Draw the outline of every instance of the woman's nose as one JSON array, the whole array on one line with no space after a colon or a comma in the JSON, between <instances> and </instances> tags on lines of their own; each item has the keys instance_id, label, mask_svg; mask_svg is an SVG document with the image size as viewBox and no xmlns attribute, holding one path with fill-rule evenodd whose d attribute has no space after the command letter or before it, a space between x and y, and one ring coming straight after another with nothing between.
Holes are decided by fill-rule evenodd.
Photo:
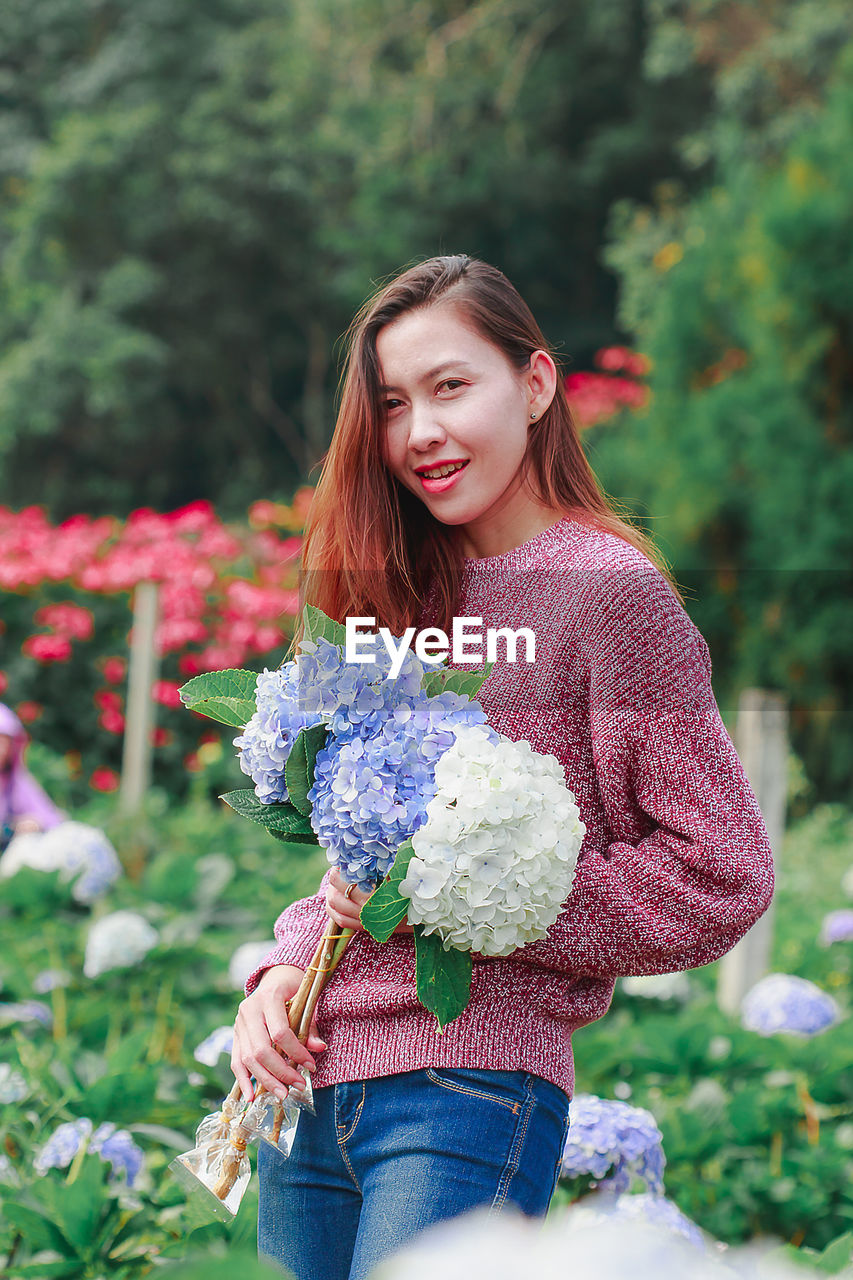
<instances>
[{"instance_id":1,"label":"woman's nose","mask_svg":"<svg viewBox=\"0 0 853 1280\"><path fill-rule=\"evenodd\" d=\"M447 435L437 418L433 406L413 404L410 413L408 444L410 448L416 451L421 451L436 443L440 443Z\"/></svg>"}]
</instances>

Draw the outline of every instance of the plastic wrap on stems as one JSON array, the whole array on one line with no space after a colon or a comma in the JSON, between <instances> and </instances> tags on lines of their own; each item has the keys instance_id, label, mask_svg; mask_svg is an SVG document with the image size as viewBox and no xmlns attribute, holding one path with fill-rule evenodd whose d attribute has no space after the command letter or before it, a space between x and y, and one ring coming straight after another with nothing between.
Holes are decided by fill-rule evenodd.
<instances>
[{"instance_id":1,"label":"plastic wrap on stems","mask_svg":"<svg viewBox=\"0 0 853 1280\"><path fill-rule=\"evenodd\" d=\"M285 1128L286 1109L274 1095L261 1088L257 1089L254 1098L241 1114L233 1116L233 1108L239 1105L240 1087L236 1081L220 1112L206 1118L199 1127L196 1147L173 1160L169 1167L188 1190L202 1192L212 1212L222 1220L229 1221L236 1213L249 1180L251 1171L246 1148L252 1137L270 1141L285 1155L289 1155L300 1110L310 1110L314 1115L313 1096L307 1072L300 1069L306 1081L306 1091L290 1089L287 1100L296 1118ZM288 1008L289 1021L302 1045L307 1041L316 1004L325 985L354 933L331 922Z\"/></svg>"},{"instance_id":2,"label":"plastic wrap on stems","mask_svg":"<svg viewBox=\"0 0 853 1280\"><path fill-rule=\"evenodd\" d=\"M236 1214L251 1176L251 1167L247 1151L247 1146L250 1135L236 1119L231 1123L227 1137L214 1139L177 1157L169 1166L187 1191L204 1193L207 1205L216 1218L229 1222Z\"/></svg>"}]
</instances>

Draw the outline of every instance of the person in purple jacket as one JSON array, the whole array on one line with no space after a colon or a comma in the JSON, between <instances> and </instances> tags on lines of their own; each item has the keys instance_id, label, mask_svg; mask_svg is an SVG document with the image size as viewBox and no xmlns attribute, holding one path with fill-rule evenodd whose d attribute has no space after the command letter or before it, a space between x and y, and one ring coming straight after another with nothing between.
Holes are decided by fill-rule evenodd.
<instances>
[{"instance_id":1,"label":"person in purple jacket","mask_svg":"<svg viewBox=\"0 0 853 1280\"><path fill-rule=\"evenodd\" d=\"M18 716L5 704L0 703L0 851L6 847L14 835L47 830L64 821L64 815L51 801L25 765L24 756L28 735Z\"/></svg>"},{"instance_id":2,"label":"person in purple jacket","mask_svg":"<svg viewBox=\"0 0 853 1280\"><path fill-rule=\"evenodd\" d=\"M509 1204L532 1216L544 1216L557 1180L574 1084L572 1034L608 1011L617 976L673 972L710 963L732 948L770 904L774 883L772 853L762 816L714 700L708 646L687 614L655 545L609 506L584 454L556 362L528 307L500 270L462 255L432 258L405 271L367 302L353 323L339 416L309 516L303 555L303 597L343 624L347 617L372 617L395 636L431 625L450 635L454 618L479 618L484 631L527 627L536 635L532 665L499 656L477 696L495 730L558 758L586 829L571 893L548 935L503 957L473 956L470 1004L441 1033L417 997L412 929L405 923L381 946L359 921L366 895L330 869L316 893L285 908L275 924L276 946L250 976L236 1019L231 1065L246 1099L257 1084L281 1094L303 1083L294 1064L312 1069L316 1117L302 1116L289 1159L261 1143L258 1250L303 1280L364 1280L380 1260L423 1228L479 1206L494 1214ZM285 1013L329 917L356 932L321 997L308 1045L298 1044Z\"/></svg>"}]
</instances>

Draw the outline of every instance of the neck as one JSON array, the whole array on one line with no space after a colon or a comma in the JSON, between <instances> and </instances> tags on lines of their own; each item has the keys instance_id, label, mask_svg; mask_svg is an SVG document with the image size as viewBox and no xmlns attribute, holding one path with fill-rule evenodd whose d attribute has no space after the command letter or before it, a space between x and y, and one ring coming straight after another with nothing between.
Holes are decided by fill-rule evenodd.
<instances>
[{"instance_id":1,"label":"neck","mask_svg":"<svg viewBox=\"0 0 853 1280\"><path fill-rule=\"evenodd\" d=\"M478 559L501 555L530 540L555 525L566 513L537 502L530 502L523 511L502 513L499 517L490 519L488 524L473 523L462 527L460 542L462 553L468 559Z\"/></svg>"}]
</instances>

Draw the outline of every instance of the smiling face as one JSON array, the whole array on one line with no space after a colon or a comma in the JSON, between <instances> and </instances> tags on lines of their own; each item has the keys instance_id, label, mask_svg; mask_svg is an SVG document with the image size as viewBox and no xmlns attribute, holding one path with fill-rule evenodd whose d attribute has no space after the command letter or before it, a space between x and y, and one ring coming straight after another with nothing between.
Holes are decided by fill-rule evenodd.
<instances>
[{"instance_id":1,"label":"smiling face","mask_svg":"<svg viewBox=\"0 0 853 1280\"><path fill-rule=\"evenodd\" d=\"M538 420L552 399L557 375L552 359L543 351L534 352L526 369L516 370L501 350L476 331L459 308L448 302L404 313L379 331L376 341L382 387L381 395L385 424L385 464L403 485L418 496L441 523L462 527L464 555L493 556L522 543L553 523L560 515L537 500L523 479L523 465L533 413Z\"/></svg>"}]
</instances>

